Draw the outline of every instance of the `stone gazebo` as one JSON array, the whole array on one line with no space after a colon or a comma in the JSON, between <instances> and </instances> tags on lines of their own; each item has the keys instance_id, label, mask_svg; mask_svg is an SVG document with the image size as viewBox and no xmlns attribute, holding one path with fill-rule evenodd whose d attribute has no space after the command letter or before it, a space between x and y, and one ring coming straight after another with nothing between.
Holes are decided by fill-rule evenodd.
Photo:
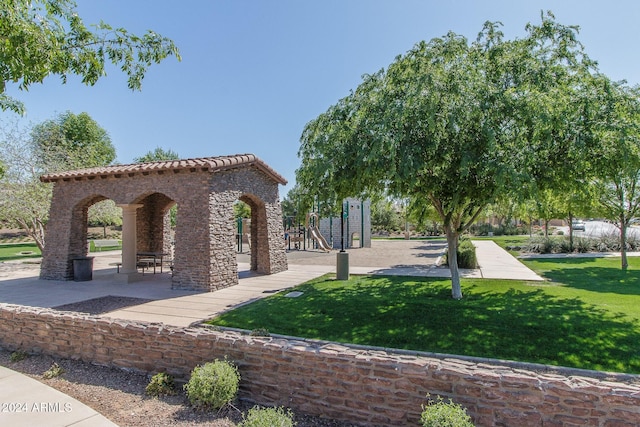
<instances>
[{"instance_id":1,"label":"stone gazebo","mask_svg":"<svg viewBox=\"0 0 640 427\"><path fill-rule=\"evenodd\" d=\"M136 256L138 252L169 252L171 248L169 208L178 204L173 265L172 288L210 291L238 284L238 272L236 256L236 227L233 208L234 201L240 200L251 206L251 269L264 274L273 274L287 269L278 184L286 184L286 180L253 154L237 155L98 167L43 175L41 181L54 183L53 194L40 275L41 279L68 280L73 279L73 259L88 255L87 226L87 214L89 206L106 199L112 199L123 211L123 236L122 265L115 277L120 282L134 282L138 277Z\"/></svg>"}]
</instances>

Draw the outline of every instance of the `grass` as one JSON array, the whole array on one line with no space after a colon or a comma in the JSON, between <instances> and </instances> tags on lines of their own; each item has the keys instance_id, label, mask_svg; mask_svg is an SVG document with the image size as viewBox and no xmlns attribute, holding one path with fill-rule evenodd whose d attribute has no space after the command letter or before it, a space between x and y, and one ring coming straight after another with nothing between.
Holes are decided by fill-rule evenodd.
<instances>
[{"instance_id":1,"label":"grass","mask_svg":"<svg viewBox=\"0 0 640 427\"><path fill-rule=\"evenodd\" d=\"M0 244L0 262L19 259L30 258L36 258L42 256L40 251L35 243L20 243L18 244Z\"/></svg>"},{"instance_id":2,"label":"grass","mask_svg":"<svg viewBox=\"0 0 640 427\"><path fill-rule=\"evenodd\" d=\"M229 312L213 320L212 324L249 329L266 328L272 333L349 343L532 362L589 369L633 373L640 372L640 258L631 258L630 270L623 273L614 259L527 260L530 267L549 278L549 282L540 283L519 281L476 279L463 280L464 300L456 301L450 298L450 280L442 279L378 276L352 276L351 280L342 283L326 276L306 283L295 289L305 293L299 298L288 298L279 294Z\"/></svg>"}]
</instances>

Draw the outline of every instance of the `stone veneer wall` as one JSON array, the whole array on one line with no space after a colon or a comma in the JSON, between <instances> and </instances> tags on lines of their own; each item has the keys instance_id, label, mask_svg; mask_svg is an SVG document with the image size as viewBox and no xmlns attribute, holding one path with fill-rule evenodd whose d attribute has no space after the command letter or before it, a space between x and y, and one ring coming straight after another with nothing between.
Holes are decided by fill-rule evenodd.
<instances>
[{"instance_id":1,"label":"stone veneer wall","mask_svg":"<svg viewBox=\"0 0 640 427\"><path fill-rule=\"evenodd\" d=\"M534 371L523 364L518 368L477 361L423 356L291 339L254 337L232 332L218 332L203 328L178 328L157 324L112 320L80 314L4 304L0 304L0 346L68 358L74 358L106 365L125 367L151 373L164 371L184 380L195 365L227 356L238 365L241 376L241 397L265 405L283 405L303 412L368 425L418 425L421 408L428 393L450 398L466 407L477 426L575 426L632 427L640 424L640 376L610 375L608 380L576 375L576 371L557 369L555 373Z\"/></svg>"}]
</instances>

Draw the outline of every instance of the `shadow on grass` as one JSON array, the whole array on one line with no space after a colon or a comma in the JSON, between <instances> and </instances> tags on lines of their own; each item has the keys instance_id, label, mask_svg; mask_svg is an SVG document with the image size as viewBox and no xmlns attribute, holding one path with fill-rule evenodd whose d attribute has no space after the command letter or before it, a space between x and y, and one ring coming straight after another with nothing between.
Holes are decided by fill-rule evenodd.
<instances>
[{"instance_id":1,"label":"shadow on grass","mask_svg":"<svg viewBox=\"0 0 640 427\"><path fill-rule=\"evenodd\" d=\"M624 318L583 302L578 298L560 298L548 295L541 289L521 290L510 288L507 282L496 281L496 290L487 290L487 285L477 285L472 281L465 281L465 298L460 301L452 300L449 280L388 277L369 277L344 283L323 279L298 287L305 294L298 298L288 298L278 295L232 311L214 320L214 324L250 329L265 328L274 333L334 341L395 348L524 361L588 369L633 373L640 373L640 327Z\"/></svg>"}]
</instances>

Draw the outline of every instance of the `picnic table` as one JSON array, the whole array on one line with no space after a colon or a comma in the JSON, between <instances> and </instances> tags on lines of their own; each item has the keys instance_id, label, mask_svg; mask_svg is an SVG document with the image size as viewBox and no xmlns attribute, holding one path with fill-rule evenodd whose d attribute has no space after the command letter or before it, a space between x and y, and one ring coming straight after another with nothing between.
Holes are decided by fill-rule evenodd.
<instances>
[{"instance_id":1,"label":"picnic table","mask_svg":"<svg viewBox=\"0 0 640 427\"><path fill-rule=\"evenodd\" d=\"M143 274L145 268L153 267L153 273L156 274L156 266L160 265L160 273L164 272L163 271L164 257L168 256L169 254L165 252L137 252L137 265L143 268Z\"/></svg>"}]
</instances>

